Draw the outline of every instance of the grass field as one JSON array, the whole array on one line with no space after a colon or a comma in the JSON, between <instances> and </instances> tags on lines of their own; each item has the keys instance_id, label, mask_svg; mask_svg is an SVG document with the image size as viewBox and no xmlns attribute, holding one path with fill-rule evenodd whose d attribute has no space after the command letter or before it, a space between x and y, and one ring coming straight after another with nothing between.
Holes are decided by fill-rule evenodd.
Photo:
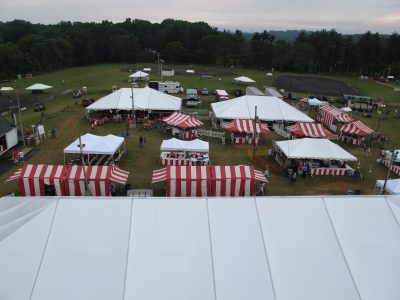
<instances>
[{"instance_id":1,"label":"grass field","mask_svg":"<svg viewBox=\"0 0 400 300\"><path fill-rule=\"evenodd\" d=\"M80 135L92 131L85 115L85 110L80 103L81 98L76 102L70 95L64 96L62 92L69 89L78 89L84 86L88 88L87 97L99 98L111 92L111 86L129 87L128 79L127 65L112 64L66 69L18 81L18 92L23 95L29 94L24 88L36 82L52 85L54 88L39 100L46 102L45 116L42 121L46 128L57 128L57 138L53 140L46 140L36 148L40 151L28 162L32 163L63 164L63 149ZM265 155L271 146L271 141L281 139L276 134L270 134L262 137L263 145L257 148L256 162L251 161L252 146L242 145L222 145L219 139L210 139L210 157L214 165L253 164L262 171L268 162L272 171L271 181L266 190L267 195L343 194L349 189L360 189L364 194L372 193L375 181L386 176L387 169L375 162L380 150L374 143L370 155L365 154L361 148L340 144L358 158L364 179L357 179L345 177L327 177L299 178L295 186L289 186L287 177L283 176L273 160ZM164 183L151 185L152 170L162 167L158 164L159 150L162 140L171 137L163 135L162 130L145 130L140 123L136 129L130 129L126 142L127 152L118 166L131 172L129 180L134 188L153 188L156 195L165 195ZM205 78L195 75L175 75L171 80L180 81L183 87L207 88L211 90L217 88L233 91L239 87L231 79L242 75L250 77L257 81L256 87L261 87L272 84L273 78L265 76L265 72L235 68L221 69L211 67L207 69L231 74ZM384 98L386 104L395 105L400 103L400 93L393 92L393 88L370 81L347 77L334 77L356 87L361 95L378 96ZM387 149L400 141L400 119L387 118L380 121L380 131L389 136ZM15 182L3 183L20 165L14 167L7 173L0 177L0 196L12 192L18 193L18 187ZM111 133L119 136L125 128L125 124L110 124L97 127L94 134L104 135ZM24 127L40 122L40 114L29 109L21 114ZM372 118L365 119L361 116L356 116L375 130L378 125L378 116L373 114ZM214 96L202 97L201 111L207 111ZM139 135L146 135L148 143L147 148L138 148L138 139ZM136 66L157 69L156 65L146 64ZM152 80L159 80L158 74L151 74ZM315 117L315 113L309 111L310 117ZM190 68L186 66L173 66L177 68Z\"/></svg>"}]
</instances>

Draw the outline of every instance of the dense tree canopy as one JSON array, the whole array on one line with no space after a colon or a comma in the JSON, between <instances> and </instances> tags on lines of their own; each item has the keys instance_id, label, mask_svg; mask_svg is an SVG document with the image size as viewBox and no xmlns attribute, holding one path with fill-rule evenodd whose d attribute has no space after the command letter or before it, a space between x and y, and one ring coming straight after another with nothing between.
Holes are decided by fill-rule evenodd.
<instances>
[{"instance_id":1,"label":"dense tree canopy","mask_svg":"<svg viewBox=\"0 0 400 300\"><path fill-rule=\"evenodd\" d=\"M324 30L312 32L301 32L293 42L276 39L274 33L265 31L252 34L244 34L240 31L220 31L203 22L192 23L185 21L167 19L158 24L142 20L127 19L123 22L115 24L106 20L100 23L64 22L52 25L33 24L22 20L0 23L0 78L14 78L19 73L38 71L49 71L64 67L85 65L98 63L117 62L133 63L138 62L154 62L158 56L169 63L201 64L226 66L237 65L256 68L268 71L272 68L283 71L309 72L326 74L345 73L353 73L373 76L400 75L400 35L396 32L390 35L382 35L370 32L360 35L344 35L332 30Z\"/></svg>"}]
</instances>

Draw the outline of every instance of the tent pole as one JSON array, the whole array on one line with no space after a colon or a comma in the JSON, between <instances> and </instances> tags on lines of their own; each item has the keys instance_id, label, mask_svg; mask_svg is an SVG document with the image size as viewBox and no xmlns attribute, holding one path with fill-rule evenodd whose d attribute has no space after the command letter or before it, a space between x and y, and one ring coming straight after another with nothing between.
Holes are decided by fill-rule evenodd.
<instances>
[{"instance_id":1,"label":"tent pole","mask_svg":"<svg viewBox=\"0 0 400 300\"><path fill-rule=\"evenodd\" d=\"M255 106L255 115L254 119L253 134L253 159L255 158L256 148L256 132L257 116L257 106Z\"/></svg>"},{"instance_id":2,"label":"tent pole","mask_svg":"<svg viewBox=\"0 0 400 300\"><path fill-rule=\"evenodd\" d=\"M79 144L81 160L83 171L84 178L85 192L85 196L91 196L91 193L88 184L86 170L84 162L83 149L82 141L81 140L81 136L79 136Z\"/></svg>"}]
</instances>

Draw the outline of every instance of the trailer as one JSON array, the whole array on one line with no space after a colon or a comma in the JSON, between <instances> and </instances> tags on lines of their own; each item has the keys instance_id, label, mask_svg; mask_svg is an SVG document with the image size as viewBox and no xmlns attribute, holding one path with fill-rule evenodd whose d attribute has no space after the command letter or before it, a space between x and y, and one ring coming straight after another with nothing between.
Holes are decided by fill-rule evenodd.
<instances>
[{"instance_id":1,"label":"trailer","mask_svg":"<svg viewBox=\"0 0 400 300\"><path fill-rule=\"evenodd\" d=\"M215 101L221 101L228 100L230 99L228 93L227 94L226 90L222 90L216 89L215 92Z\"/></svg>"},{"instance_id":2,"label":"trailer","mask_svg":"<svg viewBox=\"0 0 400 300\"><path fill-rule=\"evenodd\" d=\"M180 82L164 81L165 82L154 81L150 81L149 83L149 87L153 89L157 90L164 93L171 94L181 93L183 92L183 88L181 86Z\"/></svg>"}]
</instances>

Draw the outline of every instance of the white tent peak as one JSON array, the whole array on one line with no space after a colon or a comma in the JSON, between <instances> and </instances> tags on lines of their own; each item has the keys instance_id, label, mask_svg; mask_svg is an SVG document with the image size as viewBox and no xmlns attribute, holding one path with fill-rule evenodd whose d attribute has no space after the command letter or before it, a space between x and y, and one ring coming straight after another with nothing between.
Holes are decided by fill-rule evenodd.
<instances>
[{"instance_id":1,"label":"white tent peak","mask_svg":"<svg viewBox=\"0 0 400 300\"><path fill-rule=\"evenodd\" d=\"M242 76L234 78L235 81L243 83L255 83L256 81L248 77L244 76Z\"/></svg>"},{"instance_id":2,"label":"white tent peak","mask_svg":"<svg viewBox=\"0 0 400 300\"><path fill-rule=\"evenodd\" d=\"M134 73L129 76L130 77L145 77L149 76L149 74L145 72L141 71L138 71Z\"/></svg>"},{"instance_id":3,"label":"white tent peak","mask_svg":"<svg viewBox=\"0 0 400 300\"><path fill-rule=\"evenodd\" d=\"M36 83L26 88L26 90L44 90L52 88L52 86L47 85L39 83Z\"/></svg>"},{"instance_id":4,"label":"white tent peak","mask_svg":"<svg viewBox=\"0 0 400 300\"><path fill-rule=\"evenodd\" d=\"M205 152L209 152L209 143L198 139L187 141L171 138L171 139L163 141L160 148L161 151L190 151Z\"/></svg>"},{"instance_id":5,"label":"white tent peak","mask_svg":"<svg viewBox=\"0 0 400 300\"><path fill-rule=\"evenodd\" d=\"M151 110L180 111L182 100L178 97L159 92L147 86L143 88L122 88L106 96L101 98L86 108L88 110L108 110L112 109L119 110L132 110L132 91L133 89L134 105L135 110L145 110L143 111Z\"/></svg>"},{"instance_id":6,"label":"white tent peak","mask_svg":"<svg viewBox=\"0 0 400 300\"><path fill-rule=\"evenodd\" d=\"M102 154L111 155L115 153L120 147L124 141L124 138L109 134L105 136L99 136L88 133L84 134L86 135L81 136L81 141L84 146L82 150L83 154ZM64 153L75 154L80 153L79 138L78 138L64 149Z\"/></svg>"},{"instance_id":7,"label":"white tent peak","mask_svg":"<svg viewBox=\"0 0 400 300\"><path fill-rule=\"evenodd\" d=\"M211 106L216 118L221 119L254 119L255 112L255 108L257 105L257 115L261 121L277 121L308 122L315 122L310 117L296 108L276 97L270 96L257 96L248 95L220 102L212 103Z\"/></svg>"},{"instance_id":8,"label":"white tent peak","mask_svg":"<svg viewBox=\"0 0 400 300\"><path fill-rule=\"evenodd\" d=\"M282 150L286 157L293 159L323 159L330 160L351 161L355 161L358 159L336 144L327 139L307 138L303 138L301 139L278 141L276 142L277 146Z\"/></svg>"}]
</instances>

